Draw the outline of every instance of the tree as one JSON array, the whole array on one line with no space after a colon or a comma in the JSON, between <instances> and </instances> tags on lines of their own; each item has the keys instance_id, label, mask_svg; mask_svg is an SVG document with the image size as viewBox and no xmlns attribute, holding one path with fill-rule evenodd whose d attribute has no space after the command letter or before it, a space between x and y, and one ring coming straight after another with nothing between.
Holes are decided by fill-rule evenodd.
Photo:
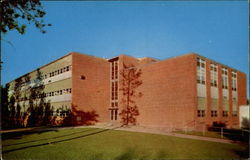
<instances>
[{"instance_id":1,"label":"tree","mask_svg":"<svg viewBox=\"0 0 250 160\"><path fill-rule=\"evenodd\" d=\"M136 118L139 114L139 111L137 106L135 103L134 98L141 97L142 95L142 93L141 92L137 92L136 90L142 83L141 79L140 81L139 79L142 73L141 70L136 68L132 65L127 65L123 64L123 69L122 69L120 74L121 76L121 84L122 84L120 89L122 92L123 96L122 100L123 108L120 114L119 114L122 118L122 123L125 125L129 125L129 123L133 124L134 126L136 123Z\"/></svg>"},{"instance_id":2,"label":"tree","mask_svg":"<svg viewBox=\"0 0 250 160\"><path fill-rule=\"evenodd\" d=\"M9 122L10 124L10 112L9 108L8 95L9 86L7 83L5 87L1 86L1 125L2 129L5 129L10 127Z\"/></svg>"},{"instance_id":3,"label":"tree","mask_svg":"<svg viewBox=\"0 0 250 160\"><path fill-rule=\"evenodd\" d=\"M40 0L1 0L0 3L0 19L1 23L0 30L2 33L6 33L10 30L17 30L20 34L24 34L26 29L26 25L25 24L21 24L18 22L26 20L30 25L30 23L34 23L36 28L37 28L43 33L47 33L44 29L45 26L51 26L51 24L45 24L42 18L44 17L46 13L43 10Z\"/></svg>"},{"instance_id":4,"label":"tree","mask_svg":"<svg viewBox=\"0 0 250 160\"><path fill-rule=\"evenodd\" d=\"M14 93L16 105L15 104L16 109L15 120L16 127L20 127L21 125L21 108L20 103L22 95L21 91L22 89L22 84L24 83L22 79L23 78L19 78L15 80Z\"/></svg>"},{"instance_id":5,"label":"tree","mask_svg":"<svg viewBox=\"0 0 250 160\"><path fill-rule=\"evenodd\" d=\"M43 124L44 116L44 112L47 104L45 101L45 96L44 89L45 87L42 80L42 74L39 68L37 71L36 77L33 81L33 84L31 88L30 87L29 102L29 106L28 111L30 114L28 121L28 126L39 126Z\"/></svg>"},{"instance_id":6,"label":"tree","mask_svg":"<svg viewBox=\"0 0 250 160\"><path fill-rule=\"evenodd\" d=\"M10 114L10 127L15 127L15 117L16 113L15 104L15 97L12 95L10 98L9 104Z\"/></svg>"}]
</instances>

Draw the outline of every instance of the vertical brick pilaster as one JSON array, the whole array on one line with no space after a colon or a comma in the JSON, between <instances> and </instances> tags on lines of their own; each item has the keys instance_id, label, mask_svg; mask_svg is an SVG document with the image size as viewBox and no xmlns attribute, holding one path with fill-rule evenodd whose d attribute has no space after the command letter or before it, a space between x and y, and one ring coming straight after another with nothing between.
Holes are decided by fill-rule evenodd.
<instances>
[{"instance_id":1,"label":"vertical brick pilaster","mask_svg":"<svg viewBox=\"0 0 250 160\"><path fill-rule=\"evenodd\" d=\"M246 85L247 81L246 83L246 76L245 74L241 72L237 72L237 92L238 102L238 106L242 105L246 105L247 101L247 95L246 91L247 93Z\"/></svg>"},{"instance_id":2,"label":"vertical brick pilaster","mask_svg":"<svg viewBox=\"0 0 250 160\"><path fill-rule=\"evenodd\" d=\"M206 97L207 109L206 120L206 124L207 124L211 125L212 124L211 113L211 91L210 74L211 76L210 71L210 60L206 59Z\"/></svg>"},{"instance_id":3,"label":"vertical brick pilaster","mask_svg":"<svg viewBox=\"0 0 250 160\"><path fill-rule=\"evenodd\" d=\"M195 74L194 83L194 96L195 94L194 99L194 113L193 111L194 115L194 128L198 127L197 126L198 119L197 115L198 105L198 101L197 97L198 98L197 83L197 55L193 55L194 64L193 66L193 70Z\"/></svg>"},{"instance_id":4,"label":"vertical brick pilaster","mask_svg":"<svg viewBox=\"0 0 250 160\"><path fill-rule=\"evenodd\" d=\"M219 121L222 121L223 116L222 118L223 105L222 107L223 103L222 105L223 100L222 89L222 69L221 65L218 64L218 117Z\"/></svg>"}]
</instances>

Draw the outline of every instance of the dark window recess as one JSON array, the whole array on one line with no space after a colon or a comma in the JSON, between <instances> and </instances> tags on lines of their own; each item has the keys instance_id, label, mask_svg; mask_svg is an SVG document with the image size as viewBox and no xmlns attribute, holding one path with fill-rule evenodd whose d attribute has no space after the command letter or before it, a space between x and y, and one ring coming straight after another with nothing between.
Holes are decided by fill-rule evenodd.
<instances>
[{"instance_id":1,"label":"dark window recess","mask_svg":"<svg viewBox=\"0 0 250 160\"><path fill-rule=\"evenodd\" d=\"M216 110L212 110L211 113L211 117L217 117L217 111Z\"/></svg>"},{"instance_id":2,"label":"dark window recess","mask_svg":"<svg viewBox=\"0 0 250 160\"><path fill-rule=\"evenodd\" d=\"M228 117L228 111L223 111L222 115L223 114L222 116L224 117Z\"/></svg>"},{"instance_id":3,"label":"dark window recess","mask_svg":"<svg viewBox=\"0 0 250 160\"><path fill-rule=\"evenodd\" d=\"M111 120L113 120L113 110L111 110Z\"/></svg>"},{"instance_id":4,"label":"dark window recess","mask_svg":"<svg viewBox=\"0 0 250 160\"><path fill-rule=\"evenodd\" d=\"M87 78L83 75L81 75L81 79L84 80Z\"/></svg>"},{"instance_id":5,"label":"dark window recess","mask_svg":"<svg viewBox=\"0 0 250 160\"><path fill-rule=\"evenodd\" d=\"M200 117L205 117L205 110L197 110L197 116Z\"/></svg>"},{"instance_id":6,"label":"dark window recess","mask_svg":"<svg viewBox=\"0 0 250 160\"><path fill-rule=\"evenodd\" d=\"M115 120L117 120L117 110L115 110Z\"/></svg>"}]
</instances>

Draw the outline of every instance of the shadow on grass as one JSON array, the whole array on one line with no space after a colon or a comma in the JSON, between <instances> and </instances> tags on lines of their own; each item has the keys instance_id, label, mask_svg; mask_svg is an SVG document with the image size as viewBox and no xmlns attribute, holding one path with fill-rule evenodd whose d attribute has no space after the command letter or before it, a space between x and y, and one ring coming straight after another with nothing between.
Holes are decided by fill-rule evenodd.
<instances>
[{"instance_id":1,"label":"shadow on grass","mask_svg":"<svg viewBox=\"0 0 250 160\"><path fill-rule=\"evenodd\" d=\"M42 128L44 129L38 129L34 128L34 129L26 131L21 131L6 133L2 133L2 140L13 139L19 139L23 138L21 137L25 135L36 134L42 134L48 132L55 131L53 132L58 132L58 129L54 128L49 129L51 128L46 129Z\"/></svg>"},{"instance_id":2,"label":"shadow on grass","mask_svg":"<svg viewBox=\"0 0 250 160\"><path fill-rule=\"evenodd\" d=\"M5 145L3 145L3 147L7 146L11 146L16 145L25 144L35 142L46 140L55 139L68 136L80 133L89 132L90 131L97 130L97 128L91 128L83 131L75 132L70 134L66 134L61 136L57 136L49 138L45 138L36 140L29 141L18 143L11 144ZM34 134L37 132L33 132Z\"/></svg>"},{"instance_id":3,"label":"shadow on grass","mask_svg":"<svg viewBox=\"0 0 250 160\"><path fill-rule=\"evenodd\" d=\"M104 129L100 131L94 132L87 134L79 136L78 136L71 138L60 140L51 142L41 143L43 144L31 145L27 146L14 149L13 149L2 151L3 155L5 153L7 153L11 152L25 149L29 148L40 147L38 146L43 146L51 144L55 144L58 143L72 140L86 137L102 133L110 130L113 130L120 127L113 127L115 128L108 129Z\"/></svg>"},{"instance_id":4,"label":"shadow on grass","mask_svg":"<svg viewBox=\"0 0 250 160\"><path fill-rule=\"evenodd\" d=\"M233 150L234 154L235 153L242 158L246 159L250 157L250 155L249 151L250 153L249 148L250 150L249 145L243 145L246 147L242 150Z\"/></svg>"}]
</instances>

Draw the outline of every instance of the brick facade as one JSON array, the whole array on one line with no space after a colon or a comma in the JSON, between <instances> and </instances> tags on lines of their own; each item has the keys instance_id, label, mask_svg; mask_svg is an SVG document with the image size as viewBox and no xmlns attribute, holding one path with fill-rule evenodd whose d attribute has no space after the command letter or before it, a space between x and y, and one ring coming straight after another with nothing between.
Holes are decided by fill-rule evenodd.
<instances>
[{"instance_id":1,"label":"brick facade","mask_svg":"<svg viewBox=\"0 0 250 160\"><path fill-rule=\"evenodd\" d=\"M132 65L142 72L140 79L143 83L136 90L142 93L142 97L134 99L139 110L139 114L136 125L166 128L179 128L200 129L211 125L215 122L221 122L226 123L228 127L235 127L239 126L239 105L246 105L246 75L243 73L209 59L193 53L175 57L164 60L156 60L152 58L135 58L124 54L109 60L73 52L66 56L70 57L72 61L66 62L72 66L72 74L67 85L72 87L71 100L66 103L70 103L76 110L86 112L96 111L98 122L117 123L119 124L121 120L119 114L123 108L122 99L123 95L120 90L121 86L121 78L120 74L123 69L123 64L128 65ZM199 88L197 82L197 58L199 57L205 61L205 84L202 84L204 94L205 116L197 116L198 106L198 92ZM210 81L211 77L210 72L210 63L216 64L218 75L216 90L218 97L215 102L217 103L217 116L212 116L211 112L214 107L212 102L211 93L212 91ZM112 109L113 101L111 98L112 93L111 72L112 72L111 65L116 60L118 64L118 88L116 88L118 92L118 106ZM222 67L228 68L228 88L226 92L228 95L229 113L227 117L223 117L223 102L222 77ZM231 71L237 72L237 116L232 115L233 100ZM118 108L117 119L112 116ZM52 84L55 86L60 84L64 81L59 81ZM60 64L60 59L47 65L56 63ZM57 103L61 105L63 102Z\"/></svg>"}]
</instances>

